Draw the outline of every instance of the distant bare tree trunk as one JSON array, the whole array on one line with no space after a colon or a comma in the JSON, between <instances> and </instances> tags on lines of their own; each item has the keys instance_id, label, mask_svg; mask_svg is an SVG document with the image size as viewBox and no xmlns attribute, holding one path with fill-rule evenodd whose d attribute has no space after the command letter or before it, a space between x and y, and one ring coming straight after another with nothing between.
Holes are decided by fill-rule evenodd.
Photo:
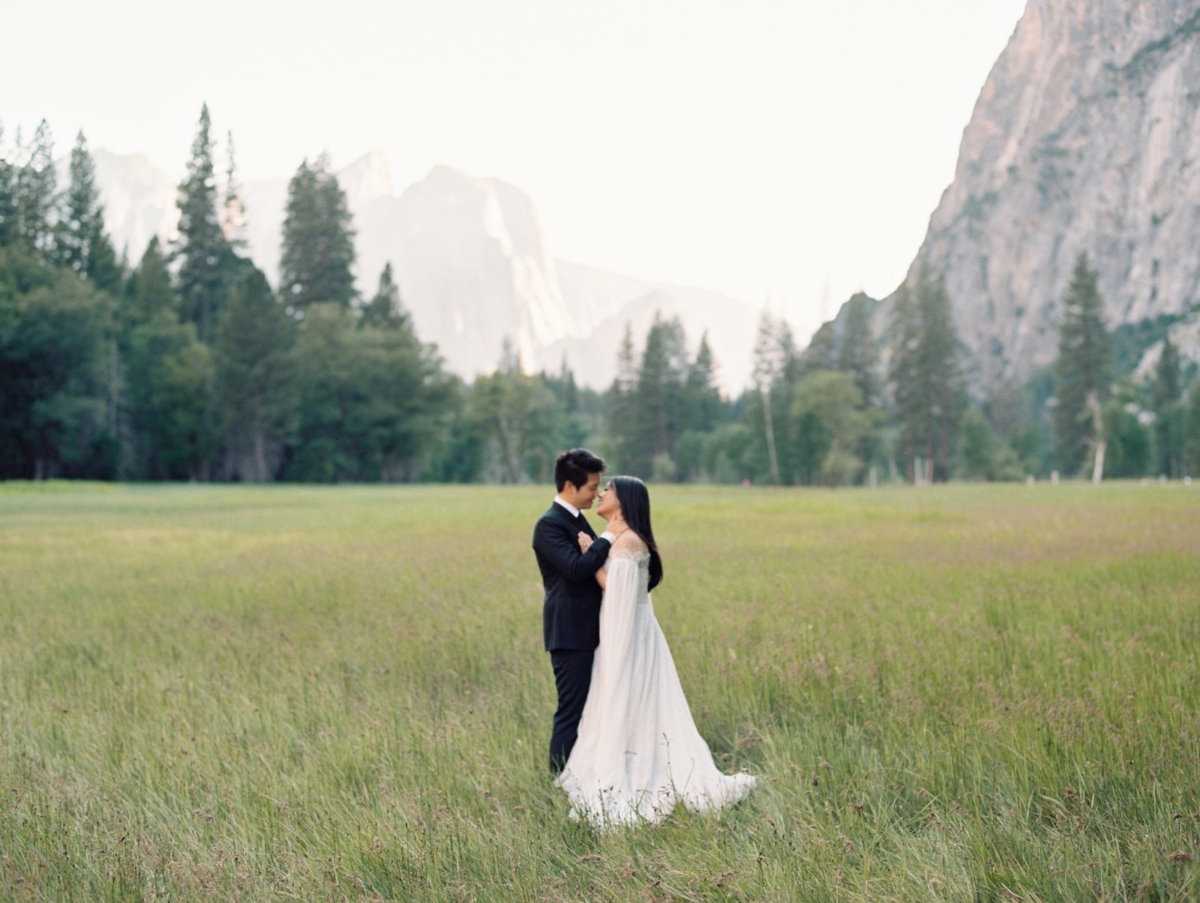
<instances>
[{"instance_id":1,"label":"distant bare tree trunk","mask_svg":"<svg viewBox=\"0 0 1200 903\"><path fill-rule=\"evenodd\" d=\"M267 480L267 469L264 432L259 423L255 428L253 440L255 471L255 478L256 482L265 483Z\"/></svg>"},{"instance_id":2,"label":"distant bare tree trunk","mask_svg":"<svg viewBox=\"0 0 1200 903\"><path fill-rule=\"evenodd\" d=\"M513 443L508 426L503 415L497 415L498 437L501 448L501 454L510 483L515 484L519 482L519 468L514 456Z\"/></svg>"},{"instance_id":3,"label":"distant bare tree trunk","mask_svg":"<svg viewBox=\"0 0 1200 903\"><path fill-rule=\"evenodd\" d=\"M778 463L770 402L770 392L769 388L764 387L762 391L766 439L770 467L774 484L781 485L779 467Z\"/></svg>"},{"instance_id":4,"label":"distant bare tree trunk","mask_svg":"<svg viewBox=\"0 0 1200 903\"><path fill-rule=\"evenodd\" d=\"M1102 480L1107 441L1104 431L1103 418L1097 394L1094 390L1089 392L1086 401L1086 405L1092 416L1094 433L1094 448L1095 452L1092 479L1092 484L1099 484Z\"/></svg>"}]
</instances>

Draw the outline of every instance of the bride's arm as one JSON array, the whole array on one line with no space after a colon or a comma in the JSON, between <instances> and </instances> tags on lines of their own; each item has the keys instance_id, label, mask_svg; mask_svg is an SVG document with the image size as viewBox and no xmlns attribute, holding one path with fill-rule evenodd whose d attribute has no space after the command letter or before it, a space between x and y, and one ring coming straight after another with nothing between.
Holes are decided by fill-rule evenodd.
<instances>
[{"instance_id":1,"label":"bride's arm","mask_svg":"<svg viewBox=\"0 0 1200 903\"><path fill-rule=\"evenodd\" d=\"M606 590L607 576L607 568L602 567L596 571L594 576L596 581L602 590Z\"/></svg>"}]
</instances>

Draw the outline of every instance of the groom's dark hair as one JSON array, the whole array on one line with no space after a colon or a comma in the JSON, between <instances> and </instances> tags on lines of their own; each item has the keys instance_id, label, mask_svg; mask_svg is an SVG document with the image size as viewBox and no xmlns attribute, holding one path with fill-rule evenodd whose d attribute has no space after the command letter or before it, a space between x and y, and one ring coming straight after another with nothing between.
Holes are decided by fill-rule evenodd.
<instances>
[{"instance_id":1,"label":"groom's dark hair","mask_svg":"<svg viewBox=\"0 0 1200 903\"><path fill-rule=\"evenodd\" d=\"M578 488L583 486L587 483L589 474L603 472L606 466L604 460L584 448L575 448L560 454L556 460L554 473L556 489L561 492L568 481Z\"/></svg>"}]
</instances>

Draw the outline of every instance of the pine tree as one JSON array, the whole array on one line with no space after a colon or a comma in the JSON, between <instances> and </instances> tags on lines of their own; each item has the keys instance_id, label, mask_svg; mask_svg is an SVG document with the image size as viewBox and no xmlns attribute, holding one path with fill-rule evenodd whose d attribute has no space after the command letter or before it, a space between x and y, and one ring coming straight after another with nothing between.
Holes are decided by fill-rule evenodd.
<instances>
[{"instance_id":1,"label":"pine tree","mask_svg":"<svg viewBox=\"0 0 1200 903\"><path fill-rule=\"evenodd\" d=\"M414 478L417 463L440 429L452 399L453 386L444 373L434 346L421 344L407 324L394 319L387 326L362 328L355 340L363 387L363 398L351 419L351 428L360 439L364 461L370 468L369 476L386 483ZM549 420L532 425L525 438L525 452L530 453L546 446ZM517 371L515 378L522 381L534 379ZM539 387L537 397L544 400L547 393Z\"/></svg>"},{"instance_id":2,"label":"pine tree","mask_svg":"<svg viewBox=\"0 0 1200 903\"><path fill-rule=\"evenodd\" d=\"M919 383L918 353L921 339L920 312L908 286L905 282L897 291L894 302L891 332L893 343L888 376L891 384L896 411L900 426L899 444L909 482L918 482L921 477L916 468L916 458L921 449L921 440L925 432L925 410L922 404L922 387Z\"/></svg>"},{"instance_id":3,"label":"pine tree","mask_svg":"<svg viewBox=\"0 0 1200 903\"><path fill-rule=\"evenodd\" d=\"M923 267L921 273L919 302L921 334L917 352L917 383L920 388L925 409L925 451L932 468L933 480L949 480L951 468L950 456L955 433L965 405L965 399L957 350L958 342L943 274L929 280Z\"/></svg>"},{"instance_id":4,"label":"pine tree","mask_svg":"<svg viewBox=\"0 0 1200 903\"><path fill-rule=\"evenodd\" d=\"M227 157L225 190L224 195L222 226L222 233L229 246L236 252L243 252L247 246L245 209L241 196L241 186L236 174L235 149L231 130L227 135L226 151Z\"/></svg>"},{"instance_id":5,"label":"pine tree","mask_svg":"<svg viewBox=\"0 0 1200 903\"><path fill-rule=\"evenodd\" d=\"M837 369L851 373L866 404L872 403L878 396L878 383L877 372L879 353L869 321L871 299L863 293L857 293L846 302L842 340L837 356Z\"/></svg>"},{"instance_id":6,"label":"pine tree","mask_svg":"<svg viewBox=\"0 0 1200 903\"><path fill-rule=\"evenodd\" d=\"M1055 395L1054 422L1060 463L1066 472L1075 472L1080 468L1089 449L1093 452L1093 482L1099 482L1103 472L1106 443L1102 413L1109 386L1110 342L1103 319L1103 301L1098 288L1098 276L1085 253L1079 256L1065 297L1059 340L1059 356L1055 366Z\"/></svg>"},{"instance_id":7,"label":"pine tree","mask_svg":"<svg viewBox=\"0 0 1200 903\"><path fill-rule=\"evenodd\" d=\"M8 150L5 143L3 127L0 123L0 249L14 245L18 240L18 210L16 190L16 182L17 168L13 152Z\"/></svg>"},{"instance_id":8,"label":"pine tree","mask_svg":"<svg viewBox=\"0 0 1200 903\"><path fill-rule=\"evenodd\" d=\"M393 276L392 264L388 261L381 272L377 290L371 300L363 307L360 325L365 328L369 327L391 329L408 328L410 319L401 306L399 290Z\"/></svg>"},{"instance_id":9,"label":"pine tree","mask_svg":"<svg viewBox=\"0 0 1200 903\"><path fill-rule=\"evenodd\" d=\"M213 340L217 319L230 290L228 271L231 253L218 219L216 186L213 157L214 143L210 136L211 124L206 103L202 108L185 181L179 185L179 235L174 251L174 257L181 262L178 271L178 291L184 320L196 323L199 340L208 344Z\"/></svg>"},{"instance_id":10,"label":"pine tree","mask_svg":"<svg viewBox=\"0 0 1200 903\"><path fill-rule=\"evenodd\" d=\"M613 438L615 462L624 472L633 472L628 463L633 452L633 440L631 433L633 410L633 395L637 380L637 371L631 321L627 319L617 357L617 371L609 391L609 433Z\"/></svg>"},{"instance_id":11,"label":"pine tree","mask_svg":"<svg viewBox=\"0 0 1200 903\"><path fill-rule=\"evenodd\" d=\"M1184 404L1184 414L1182 452L1182 472L1184 476L1200 476L1200 380L1196 380L1192 384Z\"/></svg>"},{"instance_id":12,"label":"pine tree","mask_svg":"<svg viewBox=\"0 0 1200 903\"><path fill-rule=\"evenodd\" d=\"M118 295L126 281L127 268L125 262L118 257L103 224L102 210L93 222L91 234L88 240L88 255L86 263L87 278L100 290L105 291L114 296Z\"/></svg>"},{"instance_id":13,"label":"pine tree","mask_svg":"<svg viewBox=\"0 0 1200 903\"><path fill-rule=\"evenodd\" d=\"M842 339L838 352L838 369L851 374L860 392L863 411L873 425L879 420L880 387L878 374L879 362L879 350L871 327L870 318L872 299L860 292L852 296L846 303ZM879 455L881 442L875 432L871 430L864 433L855 452L863 461L869 464Z\"/></svg>"},{"instance_id":14,"label":"pine tree","mask_svg":"<svg viewBox=\"0 0 1200 903\"><path fill-rule=\"evenodd\" d=\"M55 257L57 265L69 269L90 280L100 289L115 293L124 275L104 226L103 211L95 181L94 165L84 134L80 130L71 153L69 168L69 185L62 200L62 209L55 227Z\"/></svg>"},{"instance_id":15,"label":"pine tree","mask_svg":"<svg viewBox=\"0 0 1200 903\"><path fill-rule=\"evenodd\" d=\"M1154 430L1158 457L1158 472L1173 478L1182 475L1185 412L1183 404L1181 383L1182 379L1179 353L1168 332L1164 339L1163 346L1155 376L1153 395L1155 418Z\"/></svg>"},{"instance_id":16,"label":"pine tree","mask_svg":"<svg viewBox=\"0 0 1200 903\"><path fill-rule=\"evenodd\" d=\"M295 394L292 369L294 361L290 354L295 325L274 297L264 275L256 269L250 271L232 295L221 315L214 348L215 375L218 405L221 416L220 432L227 440L232 469L243 479L253 482L267 482L273 477L283 445L294 427L295 411Z\"/></svg>"},{"instance_id":17,"label":"pine tree","mask_svg":"<svg viewBox=\"0 0 1200 903\"><path fill-rule=\"evenodd\" d=\"M70 183L63 199L63 209L56 226L56 264L85 276L94 221L99 206L92 160L87 150L85 135L80 130L70 156L69 173Z\"/></svg>"},{"instance_id":18,"label":"pine tree","mask_svg":"<svg viewBox=\"0 0 1200 903\"><path fill-rule=\"evenodd\" d=\"M1154 409L1157 411L1172 403L1179 401L1182 397L1181 386L1181 368L1179 351L1172 341L1168 332L1164 338L1163 345L1155 375L1154 392Z\"/></svg>"},{"instance_id":19,"label":"pine tree","mask_svg":"<svg viewBox=\"0 0 1200 903\"><path fill-rule=\"evenodd\" d=\"M28 255L40 261L53 263L53 244L54 206L56 195L56 172L53 160L53 138L48 124L43 120L39 125L30 146L22 148L18 139L18 154L24 154L25 160L16 173L15 194L17 221L17 245Z\"/></svg>"},{"instance_id":20,"label":"pine tree","mask_svg":"<svg viewBox=\"0 0 1200 903\"><path fill-rule=\"evenodd\" d=\"M543 469L554 456L555 422L560 418L556 400L539 377L521 372L518 355L507 337L504 343L500 364L494 373L476 380L472 393L473 414L481 430L495 449L493 458L500 467L496 475L503 483L521 483L526 475L526 465L531 459Z\"/></svg>"},{"instance_id":21,"label":"pine tree","mask_svg":"<svg viewBox=\"0 0 1200 903\"><path fill-rule=\"evenodd\" d=\"M618 351L617 371L614 382L614 389L620 396L629 397L636 385L637 371L635 360L635 351L633 342L631 321L626 321L621 344Z\"/></svg>"},{"instance_id":22,"label":"pine tree","mask_svg":"<svg viewBox=\"0 0 1200 903\"><path fill-rule=\"evenodd\" d=\"M704 332L695 358L689 367L685 389L686 401L685 406L686 418L683 429L702 433L708 433L715 429L720 419L722 404L721 394L716 381L716 363Z\"/></svg>"},{"instance_id":23,"label":"pine tree","mask_svg":"<svg viewBox=\"0 0 1200 903\"><path fill-rule=\"evenodd\" d=\"M163 255L158 237L154 236L150 240L138 266L131 277L122 317L125 325L129 330L149 321L161 313L174 312L176 308L171 278L167 258Z\"/></svg>"},{"instance_id":24,"label":"pine tree","mask_svg":"<svg viewBox=\"0 0 1200 903\"><path fill-rule=\"evenodd\" d=\"M627 462L633 473L642 475L645 479L672 478L674 446L681 431L683 390L687 375L686 337L679 319L665 320L656 312L654 321L648 331L631 403L631 415L628 427L631 438L631 453Z\"/></svg>"},{"instance_id":25,"label":"pine tree","mask_svg":"<svg viewBox=\"0 0 1200 903\"><path fill-rule=\"evenodd\" d=\"M813 334L799 364L799 375L803 377L814 373L838 369L836 333L836 325L834 321L826 321Z\"/></svg>"},{"instance_id":26,"label":"pine tree","mask_svg":"<svg viewBox=\"0 0 1200 903\"><path fill-rule=\"evenodd\" d=\"M290 182L283 231L280 271L280 293L291 312L300 313L314 303L334 302L349 309L357 297L353 276L355 260L352 221L345 196L333 175L328 171L329 159L323 154L312 166L305 159Z\"/></svg>"}]
</instances>

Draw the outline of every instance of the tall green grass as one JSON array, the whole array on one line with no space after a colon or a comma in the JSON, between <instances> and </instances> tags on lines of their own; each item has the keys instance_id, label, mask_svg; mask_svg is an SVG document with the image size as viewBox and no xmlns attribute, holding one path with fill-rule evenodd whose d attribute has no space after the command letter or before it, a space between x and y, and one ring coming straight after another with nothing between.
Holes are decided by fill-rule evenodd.
<instances>
[{"instance_id":1,"label":"tall green grass","mask_svg":"<svg viewBox=\"0 0 1200 903\"><path fill-rule=\"evenodd\" d=\"M663 826L599 835L571 820L543 765L555 695L541 639L541 587L528 539L552 492L544 487L263 488L0 485L0 899L9 900L1047 900L1197 900L1200 884L1200 490L1174 485L951 487L824 492L654 486L655 520L667 574L654 599L699 727L723 765L759 775L756 793L718 820L679 812Z\"/></svg>"}]
</instances>

